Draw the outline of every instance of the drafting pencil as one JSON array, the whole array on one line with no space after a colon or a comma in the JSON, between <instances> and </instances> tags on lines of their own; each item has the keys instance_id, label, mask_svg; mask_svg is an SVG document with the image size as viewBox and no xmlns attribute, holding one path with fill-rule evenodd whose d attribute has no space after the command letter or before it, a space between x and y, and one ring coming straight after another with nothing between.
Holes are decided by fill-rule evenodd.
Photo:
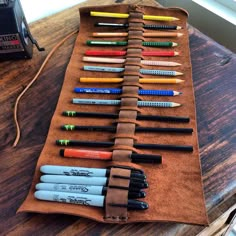
<instances>
[{"instance_id":1,"label":"drafting pencil","mask_svg":"<svg viewBox=\"0 0 236 236\"><path fill-rule=\"evenodd\" d=\"M177 151L181 151L192 152L193 150L193 146L185 145L175 145L157 144L150 144L138 143L134 143L134 147L136 148L143 149L149 149L164 150ZM58 139L60 140L56 140L56 144L60 146L78 146L97 147L110 147L114 145L114 143L112 142L102 142L90 141L72 140L68 140Z\"/></svg>"},{"instance_id":2,"label":"drafting pencil","mask_svg":"<svg viewBox=\"0 0 236 236\"><path fill-rule=\"evenodd\" d=\"M81 104L81 105L85 104L92 105L119 105L121 104L121 100L115 100L97 99L83 99L73 98L72 101L73 104ZM152 101L138 101L137 104L138 106L145 107L159 107L172 108L181 106L181 104L173 102Z\"/></svg>"},{"instance_id":3,"label":"drafting pencil","mask_svg":"<svg viewBox=\"0 0 236 236\"><path fill-rule=\"evenodd\" d=\"M144 32L142 35L144 36L142 37L150 37L148 38L153 37L180 37L184 34L180 33L170 32L162 32L148 33ZM126 32L117 32L113 33L109 32L95 32L91 34L93 35L91 36L96 37L127 37L128 35L128 33Z\"/></svg>"},{"instance_id":4,"label":"drafting pencil","mask_svg":"<svg viewBox=\"0 0 236 236\"><path fill-rule=\"evenodd\" d=\"M83 66L83 69L87 71L93 71L106 72L110 72L115 73L124 72L125 70L125 68L121 67L116 67L98 66ZM183 75L183 73L181 72L165 70L154 70L144 69L140 69L140 73L143 74L153 75L170 76L176 76Z\"/></svg>"},{"instance_id":5,"label":"drafting pencil","mask_svg":"<svg viewBox=\"0 0 236 236\"><path fill-rule=\"evenodd\" d=\"M91 112L87 112L69 111L63 111L62 114L63 116L72 117L86 117L99 119L100 118L115 119L119 118L119 114L113 113L107 113ZM171 122L184 123L188 123L190 120L190 118L188 117L174 116L168 116L150 115L144 115L138 114L136 118L138 120L146 120L164 122Z\"/></svg>"},{"instance_id":6,"label":"drafting pencil","mask_svg":"<svg viewBox=\"0 0 236 236\"><path fill-rule=\"evenodd\" d=\"M129 14L115 13L108 12L104 12L90 11L90 16L102 17L117 18L128 18L129 16ZM147 15L143 15L143 19L145 20L149 20L166 21L174 21L179 20L178 18L170 16L163 16Z\"/></svg>"},{"instance_id":7,"label":"drafting pencil","mask_svg":"<svg viewBox=\"0 0 236 236\"><path fill-rule=\"evenodd\" d=\"M34 197L37 199L41 200L57 202L75 204L83 205L84 206L88 206L105 207L105 196L100 196L96 195L86 194L71 193L54 191L49 191L39 190L34 193ZM131 199L128 199L128 201L127 205L121 204L109 204L115 207L127 207L128 210L143 210L148 209L148 204L145 202L140 201Z\"/></svg>"},{"instance_id":8,"label":"drafting pencil","mask_svg":"<svg viewBox=\"0 0 236 236\"><path fill-rule=\"evenodd\" d=\"M101 131L112 132L112 133L116 132L117 128L114 126L81 126L75 125L68 124L61 126L62 131L63 130L70 131L92 131L90 132L97 131ZM135 132L149 132L154 133L152 132L165 133L192 133L194 129L190 128L179 128L167 127L163 128L159 127L141 127L137 126L136 128L135 126Z\"/></svg>"},{"instance_id":9,"label":"drafting pencil","mask_svg":"<svg viewBox=\"0 0 236 236\"><path fill-rule=\"evenodd\" d=\"M75 94L76 93L84 93L101 94L120 94L122 93L122 89L116 88L84 88L78 87L74 89ZM139 89L138 94L140 95L144 95L149 96L147 95L154 96L176 96L182 94L181 92L170 90L147 90Z\"/></svg>"},{"instance_id":10,"label":"drafting pencil","mask_svg":"<svg viewBox=\"0 0 236 236\"><path fill-rule=\"evenodd\" d=\"M126 62L126 59L115 58L93 57L83 57L82 60L86 62L94 62L101 63L118 64L122 64ZM175 62L167 61L163 61L145 60L141 60L141 64L147 65L164 66L172 67L176 66L180 66L182 64Z\"/></svg>"},{"instance_id":11,"label":"drafting pencil","mask_svg":"<svg viewBox=\"0 0 236 236\"><path fill-rule=\"evenodd\" d=\"M127 52L122 50L121 51L115 50L87 50L86 52L85 50L85 55L90 56L125 56ZM152 56L169 57L177 56L181 53L174 51L143 51L140 53L144 56Z\"/></svg>"},{"instance_id":12,"label":"drafting pencil","mask_svg":"<svg viewBox=\"0 0 236 236\"><path fill-rule=\"evenodd\" d=\"M143 27L144 29L159 30L178 30L183 28L181 26L173 25L164 25L148 24L144 24ZM123 28L128 28L129 26L129 24L128 23L124 24L116 23L111 23L97 22L99 23L95 23L94 26L99 27L106 27Z\"/></svg>"},{"instance_id":13,"label":"drafting pencil","mask_svg":"<svg viewBox=\"0 0 236 236\"><path fill-rule=\"evenodd\" d=\"M87 45L106 46L126 46L128 45L128 41L109 41L101 40L103 41L93 40L87 40L86 43ZM155 42L157 41L151 42L146 41L142 42L143 47L144 46L151 47L174 47L178 46L178 44L174 42Z\"/></svg>"},{"instance_id":14,"label":"drafting pencil","mask_svg":"<svg viewBox=\"0 0 236 236\"><path fill-rule=\"evenodd\" d=\"M144 79L139 79L139 83L143 84L147 83L154 84L171 84L182 83L185 81L180 79L164 78L142 78ZM82 83L120 83L124 81L124 79L122 78L88 78L82 77L78 80Z\"/></svg>"}]
</instances>

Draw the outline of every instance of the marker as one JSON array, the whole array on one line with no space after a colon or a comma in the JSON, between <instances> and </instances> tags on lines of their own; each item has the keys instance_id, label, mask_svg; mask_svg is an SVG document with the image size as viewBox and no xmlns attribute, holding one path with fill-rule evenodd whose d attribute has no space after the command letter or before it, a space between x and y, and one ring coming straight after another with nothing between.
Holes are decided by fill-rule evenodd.
<instances>
[{"instance_id":1,"label":"marker","mask_svg":"<svg viewBox=\"0 0 236 236\"><path fill-rule=\"evenodd\" d=\"M99 160L108 161L112 160L112 157L113 153L111 152L103 151L85 150L77 149L73 149L65 148L67 149L62 149L60 150L60 154L62 157L77 158L95 160ZM144 154L140 154L132 153L130 156L131 162L138 163L144 163L161 164L162 162L162 156L158 155Z\"/></svg>"},{"instance_id":2,"label":"marker","mask_svg":"<svg viewBox=\"0 0 236 236\"><path fill-rule=\"evenodd\" d=\"M102 94L122 94L122 89L110 88L79 88L79 87L74 89L74 92L77 93ZM182 94L181 92L170 90L146 90L140 89L138 92L139 95L143 95L158 96L176 96Z\"/></svg>"},{"instance_id":3,"label":"marker","mask_svg":"<svg viewBox=\"0 0 236 236\"><path fill-rule=\"evenodd\" d=\"M145 37L150 37L148 38L153 37L180 37L184 34L181 33L167 32L159 32L151 33L143 32L142 36ZM113 33L109 32L95 32L91 34L93 35L91 36L96 37L127 37L128 35L128 33L126 32L117 32Z\"/></svg>"},{"instance_id":4,"label":"marker","mask_svg":"<svg viewBox=\"0 0 236 236\"><path fill-rule=\"evenodd\" d=\"M96 118L96 119L100 118L115 119L119 118L119 114L113 113L107 113L91 112L87 112L69 111L63 111L62 114L63 116L72 117L85 117ZM136 118L138 120L147 120L163 122L172 122L185 123L189 123L190 119L189 117L171 116L167 116L149 115L144 115L138 114Z\"/></svg>"},{"instance_id":5,"label":"marker","mask_svg":"<svg viewBox=\"0 0 236 236\"><path fill-rule=\"evenodd\" d=\"M145 149L167 150L174 151L181 151L192 152L193 150L193 146L185 145L175 145L157 144L135 143L133 144L134 148ZM112 142L100 142L90 141L72 140L68 140L58 139L60 140L56 140L56 145L61 146L78 146L97 147L110 147L114 145L114 143Z\"/></svg>"},{"instance_id":6,"label":"marker","mask_svg":"<svg viewBox=\"0 0 236 236\"><path fill-rule=\"evenodd\" d=\"M168 76L176 76L183 75L183 73L175 71L163 70L154 70L144 69L140 69L140 73L143 74L153 75ZM87 71L91 71L108 72L112 72L117 73L126 71L125 70L125 68L110 67L102 66L83 66L83 69Z\"/></svg>"},{"instance_id":7,"label":"marker","mask_svg":"<svg viewBox=\"0 0 236 236\"><path fill-rule=\"evenodd\" d=\"M72 193L86 194L97 195L106 195L108 188L103 186L82 185L72 184L63 184L45 183L40 183L36 185L36 189L39 190L54 191ZM128 198L132 199L137 198L143 198L146 196L146 192L141 190L137 191L134 189L129 189L128 192ZM116 188L119 189L119 187Z\"/></svg>"},{"instance_id":8,"label":"marker","mask_svg":"<svg viewBox=\"0 0 236 236\"><path fill-rule=\"evenodd\" d=\"M129 16L129 14L118 13L104 12L91 11L90 14L90 16L102 17L117 18L128 18ZM143 20L149 20L166 21L174 21L179 20L178 18L170 16L163 16L147 15L143 15Z\"/></svg>"},{"instance_id":9,"label":"marker","mask_svg":"<svg viewBox=\"0 0 236 236\"><path fill-rule=\"evenodd\" d=\"M109 178L105 177L91 177L75 176L55 175L49 175L45 174L47 175L42 175L40 178L41 182L50 183L72 184L88 185L101 186L107 186L108 184ZM137 188L141 189L146 188L148 187L148 183L145 180L141 181L138 179L128 179L130 180L129 185L130 188ZM122 176L117 176L117 178L122 178Z\"/></svg>"},{"instance_id":10,"label":"marker","mask_svg":"<svg viewBox=\"0 0 236 236\"><path fill-rule=\"evenodd\" d=\"M90 206L105 207L105 196L101 196L86 194L71 193L52 191L47 191L39 190L34 193L34 195L36 199L49 201L66 203L77 204L86 206ZM148 204L145 202L134 200L129 199L127 205L116 204L112 204L113 206L122 207L127 207L129 211L130 210L143 210L148 209Z\"/></svg>"},{"instance_id":11,"label":"marker","mask_svg":"<svg viewBox=\"0 0 236 236\"><path fill-rule=\"evenodd\" d=\"M144 24L143 27L144 29L161 30L178 30L183 28L181 26L173 25L162 25ZM95 23L94 26L98 27L102 26L100 27L107 27L124 28L128 28L129 26L128 22L127 24L110 23L97 22L99 23Z\"/></svg>"},{"instance_id":12,"label":"marker","mask_svg":"<svg viewBox=\"0 0 236 236\"><path fill-rule=\"evenodd\" d=\"M144 84L171 84L182 83L185 81L180 79L164 78L142 78L144 79L139 79L139 83ZM92 78L82 77L78 80L82 83L120 83L124 81L124 79L122 78Z\"/></svg>"},{"instance_id":13,"label":"marker","mask_svg":"<svg viewBox=\"0 0 236 236\"><path fill-rule=\"evenodd\" d=\"M62 130L71 131L99 131L112 132L116 132L117 128L118 127L112 126L80 126L67 124L67 125L60 126ZM163 128L159 127L141 127L137 126L136 128L135 126L135 132L147 132L172 133L192 133L194 129L190 128L173 128L167 127Z\"/></svg>"},{"instance_id":14,"label":"marker","mask_svg":"<svg viewBox=\"0 0 236 236\"><path fill-rule=\"evenodd\" d=\"M85 55L90 56L125 56L127 53L127 51L121 50L122 51L112 50L114 51L106 50L87 50L85 53ZM144 56L155 56L168 57L177 56L181 53L174 51L143 51L140 53Z\"/></svg>"},{"instance_id":15,"label":"marker","mask_svg":"<svg viewBox=\"0 0 236 236\"><path fill-rule=\"evenodd\" d=\"M94 62L101 63L118 64L122 64L126 62L126 59L115 58L111 58L93 57L83 57L82 60L86 62ZM145 60L141 60L141 64L146 65L164 66L171 67L178 66L182 65L180 63L168 61L161 61Z\"/></svg>"},{"instance_id":16,"label":"marker","mask_svg":"<svg viewBox=\"0 0 236 236\"><path fill-rule=\"evenodd\" d=\"M109 177L110 175L110 169L96 168L75 167L71 166L67 166L49 165L44 165L40 167L40 171L45 174L63 175L70 176L75 176L94 177ZM131 171L130 179L131 178L146 179L146 177L144 174L138 173L134 171Z\"/></svg>"},{"instance_id":17,"label":"marker","mask_svg":"<svg viewBox=\"0 0 236 236\"><path fill-rule=\"evenodd\" d=\"M82 104L99 105L119 105L121 104L121 100L112 100L88 99L83 99L73 98L72 101L73 104L79 104L84 105ZM137 105L143 107L159 107L172 108L181 106L181 104L173 102L169 102L151 101L137 101Z\"/></svg>"},{"instance_id":18,"label":"marker","mask_svg":"<svg viewBox=\"0 0 236 236\"><path fill-rule=\"evenodd\" d=\"M87 39L86 44L92 46L90 45L95 45L100 46L98 45L105 46L124 46L128 45L128 41L104 41L106 40L100 41L92 40L88 40ZM178 46L178 44L174 42L151 42L146 41L142 42L143 47L144 46L151 47L174 47Z\"/></svg>"}]
</instances>

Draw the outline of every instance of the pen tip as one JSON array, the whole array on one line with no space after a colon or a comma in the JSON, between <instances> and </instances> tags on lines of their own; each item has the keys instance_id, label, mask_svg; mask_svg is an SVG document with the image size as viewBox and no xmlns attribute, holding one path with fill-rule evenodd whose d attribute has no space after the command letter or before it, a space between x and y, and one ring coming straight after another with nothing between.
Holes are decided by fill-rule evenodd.
<instances>
[{"instance_id":1,"label":"pen tip","mask_svg":"<svg viewBox=\"0 0 236 236\"><path fill-rule=\"evenodd\" d=\"M177 30L182 29L182 27L181 26L177 26Z\"/></svg>"},{"instance_id":2,"label":"pen tip","mask_svg":"<svg viewBox=\"0 0 236 236\"><path fill-rule=\"evenodd\" d=\"M60 156L64 157L64 149L60 149L59 153L60 155Z\"/></svg>"},{"instance_id":3,"label":"pen tip","mask_svg":"<svg viewBox=\"0 0 236 236\"><path fill-rule=\"evenodd\" d=\"M173 16L173 20L177 21L181 19L174 17Z\"/></svg>"},{"instance_id":4,"label":"pen tip","mask_svg":"<svg viewBox=\"0 0 236 236\"><path fill-rule=\"evenodd\" d=\"M172 47L174 47L178 46L178 44L174 42L172 43Z\"/></svg>"}]
</instances>

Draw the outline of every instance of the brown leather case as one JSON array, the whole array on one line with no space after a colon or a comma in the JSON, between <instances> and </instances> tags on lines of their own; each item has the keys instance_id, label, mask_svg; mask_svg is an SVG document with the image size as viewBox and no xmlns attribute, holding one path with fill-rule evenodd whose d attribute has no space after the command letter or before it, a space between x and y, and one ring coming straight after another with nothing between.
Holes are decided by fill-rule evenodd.
<instances>
[{"instance_id":1,"label":"brown leather case","mask_svg":"<svg viewBox=\"0 0 236 236\"><path fill-rule=\"evenodd\" d=\"M97 7L81 8L80 13L81 18L80 31L77 38L71 59L67 69L64 82L55 113L52 119L46 142L39 158L31 188L26 199L17 212L59 213L75 215L106 223L120 223L164 221L189 223L202 225L208 223L206 212L202 185L197 133L194 95L187 26L186 24L188 15L184 10L176 8L172 9L147 6L125 5L121 4ZM39 170L40 166L45 164L104 168L113 165L117 166L122 165L140 168L146 173L149 186L145 200L149 205L149 209L144 211L129 211L125 208L116 208L107 206L105 209L94 207L43 201L34 199L35 184L39 182L41 174ZM147 60L158 60L175 61L183 65L172 68L185 74L180 78L186 81L181 84L139 84L140 68L156 69L156 66L144 66L140 64L141 53L142 49L152 51L161 49L142 46L142 40L149 41L173 41L178 43L178 47L163 50L174 50L180 52L180 56L172 57L143 57ZM69 139L95 141L114 141L114 146L110 148L96 148L96 150L113 150L113 162L92 160L63 158L59 156L60 147L55 144L55 139ZM87 49L122 50L127 50L127 59L125 65L125 73L90 72L81 70L83 65L99 65L91 63L83 63L82 58ZM173 16L180 19L176 23L184 28L177 32L184 33L182 37L169 39L163 38L142 38L142 32L147 31L142 28L142 23L149 24L157 24L161 22L147 21L142 20L142 14L149 15L160 15ZM129 40L128 46L106 47L86 46L86 40L92 39L91 32L110 32L111 28L101 27L94 27L94 22L102 22L131 23L128 30L129 34L128 38L112 38L112 40ZM140 143L192 145L194 152L186 152L155 150L137 150L132 147L135 142ZM93 125L117 125L117 134L107 132L90 132L82 131L78 132L62 131L59 127L64 124ZM190 127L194 130L193 134L139 133L135 134L135 125L158 127ZM61 116L64 110L95 112L106 112L119 114L119 118L115 120L109 119L79 118ZM190 122L180 124L168 122L146 121L136 121L137 113L153 115L174 116L190 116ZM132 151L148 154L161 154L164 162L160 165L150 164L143 164L137 165L130 162L129 156ZM123 95L95 94L75 94L72 90L76 87L102 87L123 88ZM122 99L122 106L75 105L70 101L75 98ZM138 96L139 87L146 89L166 89L182 91L183 95L174 97ZM80 77L121 77L125 78L123 83L117 84L87 84L78 82ZM181 107L171 108L137 107L138 99L153 101L170 101L181 103ZM129 19L121 19L93 17L89 14L91 10L109 12L130 13ZM127 202L127 192L122 192L110 189L107 195L107 202ZM114 169L124 176L130 175L126 170ZM113 29L114 32L127 32L127 29ZM116 183L125 187L128 183ZM120 63L111 66L121 67ZM142 77L156 77L142 75ZM160 69L173 69L164 67Z\"/></svg>"}]
</instances>

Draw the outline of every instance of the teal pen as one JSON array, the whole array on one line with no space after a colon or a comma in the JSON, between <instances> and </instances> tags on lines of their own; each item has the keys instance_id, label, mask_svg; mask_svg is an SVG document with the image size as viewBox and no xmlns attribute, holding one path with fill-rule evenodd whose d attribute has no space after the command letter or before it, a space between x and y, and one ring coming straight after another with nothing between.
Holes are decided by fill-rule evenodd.
<instances>
[{"instance_id":1,"label":"teal pen","mask_svg":"<svg viewBox=\"0 0 236 236\"><path fill-rule=\"evenodd\" d=\"M121 100L109 100L91 99L83 99L73 98L72 101L73 104L90 105L119 105L121 104ZM145 107L164 107L168 108L177 107L181 106L181 104L173 102L169 102L151 101L138 101L137 104L138 106Z\"/></svg>"}]
</instances>

